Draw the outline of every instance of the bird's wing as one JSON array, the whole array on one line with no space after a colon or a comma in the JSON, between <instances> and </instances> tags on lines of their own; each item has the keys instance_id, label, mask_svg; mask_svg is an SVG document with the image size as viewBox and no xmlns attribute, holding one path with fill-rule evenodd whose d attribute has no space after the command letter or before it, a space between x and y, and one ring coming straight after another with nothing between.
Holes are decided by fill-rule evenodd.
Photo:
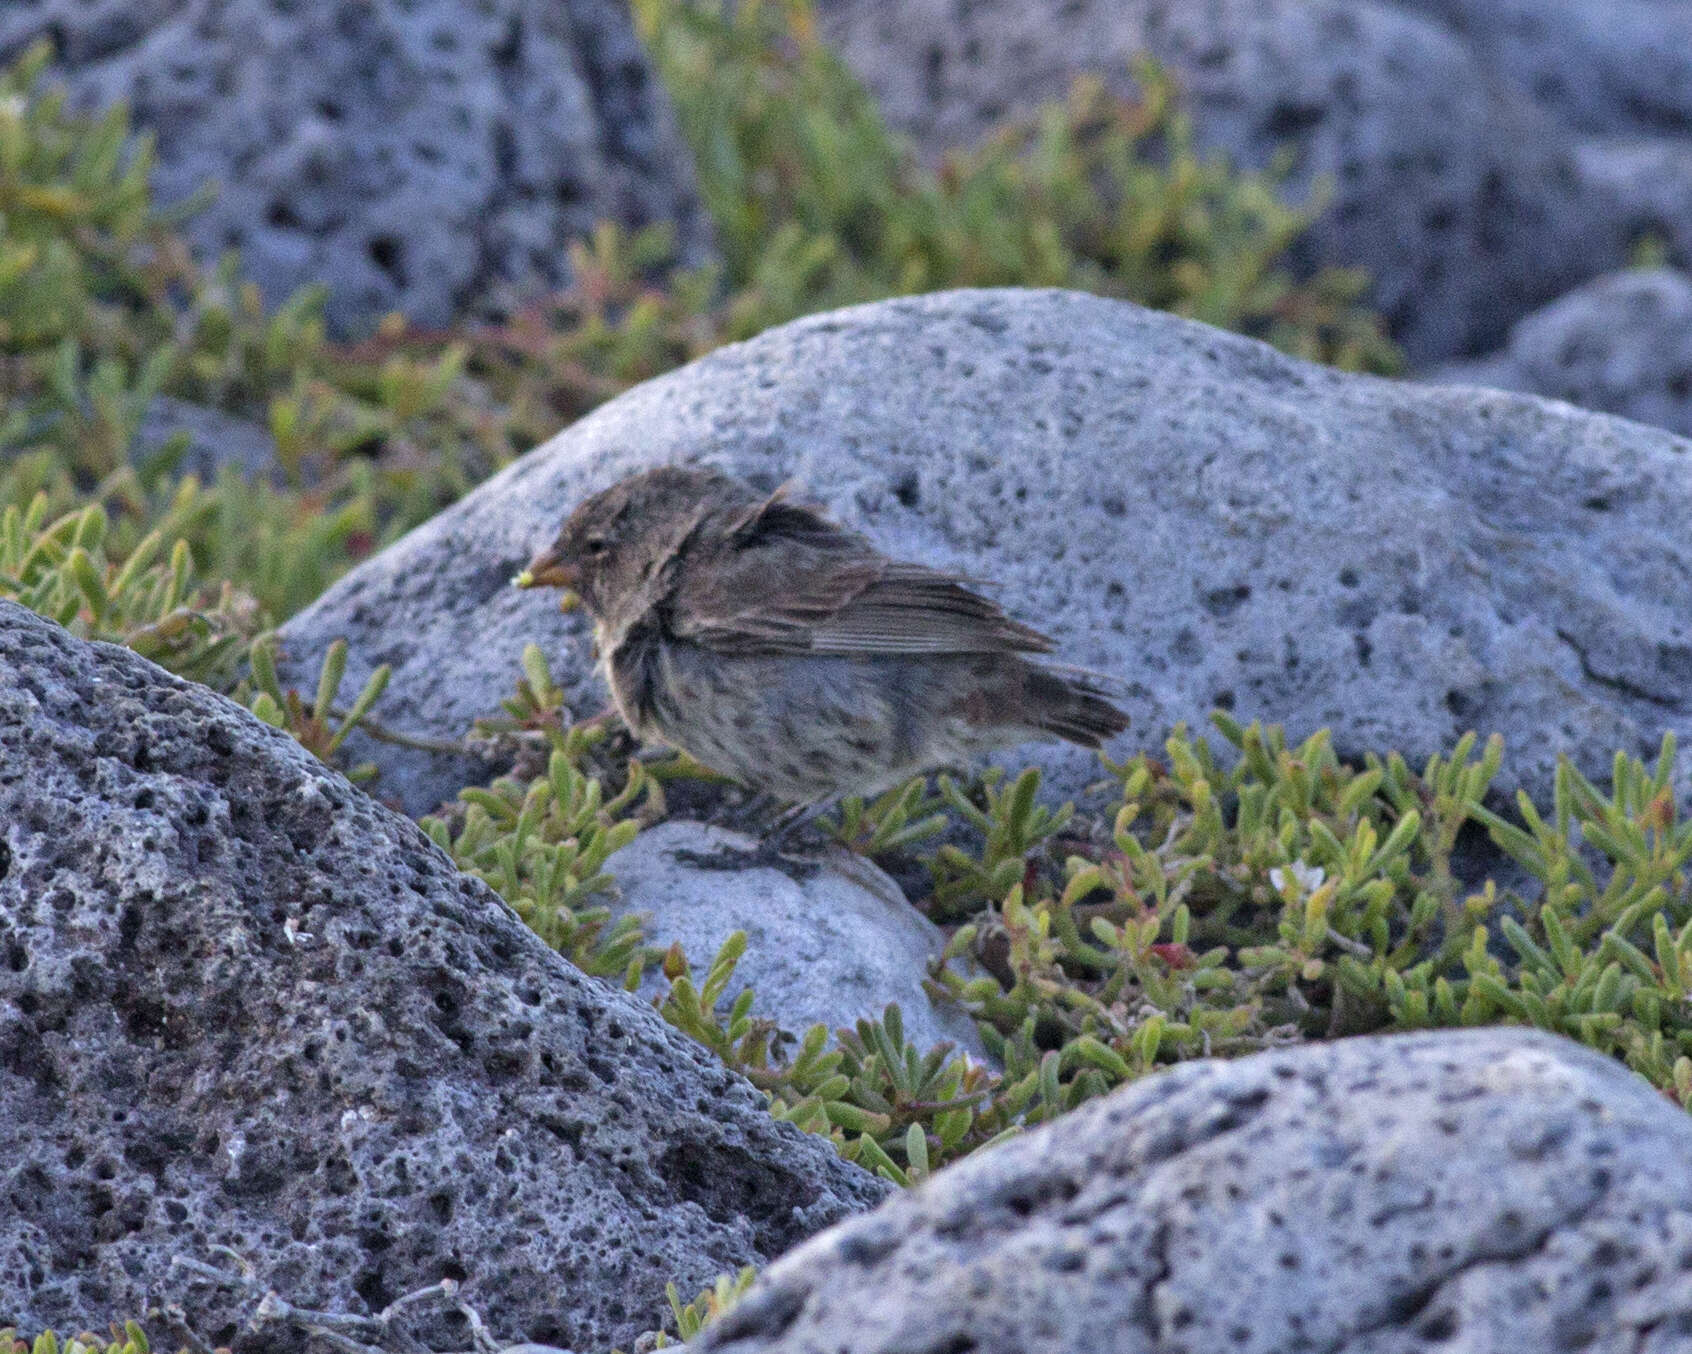
<instances>
[{"instance_id":1,"label":"bird's wing","mask_svg":"<svg viewBox=\"0 0 1692 1354\"><path fill-rule=\"evenodd\" d=\"M804 507L786 502L779 493L689 544L680 557L668 618L671 633L722 652L869 655L981 652L1048 652L1052 645L1044 635L1008 617L998 605L971 589L966 579L922 566L889 560L861 538Z\"/></svg>"}]
</instances>

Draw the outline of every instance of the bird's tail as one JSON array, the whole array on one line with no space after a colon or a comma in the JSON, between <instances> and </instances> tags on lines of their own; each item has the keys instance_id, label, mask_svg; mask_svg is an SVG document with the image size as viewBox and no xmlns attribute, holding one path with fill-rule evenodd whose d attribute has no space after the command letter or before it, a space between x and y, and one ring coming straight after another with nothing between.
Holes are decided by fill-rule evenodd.
<instances>
[{"instance_id":1,"label":"bird's tail","mask_svg":"<svg viewBox=\"0 0 1692 1354\"><path fill-rule=\"evenodd\" d=\"M1079 745L1096 748L1128 727L1130 717L1108 699L1102 683L1091 675L1039 667L1030 664L1027 669L1026 696L1034 727Z\"/></svg>"}]
</instances>

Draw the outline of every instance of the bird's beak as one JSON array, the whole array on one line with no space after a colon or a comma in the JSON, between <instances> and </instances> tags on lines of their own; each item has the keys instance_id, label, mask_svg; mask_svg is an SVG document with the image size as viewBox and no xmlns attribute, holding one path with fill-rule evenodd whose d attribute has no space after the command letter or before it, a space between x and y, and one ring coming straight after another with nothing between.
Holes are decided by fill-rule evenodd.
<instances>
[{"instance_id":1,"label":"bird's beak","mask_svg":"<svg viewBox=\"0 0 1692 1354\"><path fill-rule=\"evenodd\" d=\"M551 548L539 552L530 562L526 568L513 579L513 586L526 589L541 586L554 587L573 590L580 584L580 568L561 559Z\"/></svg>"}]
</instances>

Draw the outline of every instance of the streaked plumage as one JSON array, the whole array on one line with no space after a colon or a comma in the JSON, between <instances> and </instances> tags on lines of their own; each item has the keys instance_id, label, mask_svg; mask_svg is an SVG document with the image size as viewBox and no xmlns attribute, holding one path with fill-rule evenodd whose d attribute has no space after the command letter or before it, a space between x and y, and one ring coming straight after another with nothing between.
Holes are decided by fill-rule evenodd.
<instances>
[{"instance_id":1,"label":"streaked plumage","mask_svg":"<svg viewBox=\"0 0 1692 1354\"><path fill-rule=\"evenodd\" d=\"M1031 661L1052 648L1047 637L1011 618L961 578L882 555L865 539L778 492L764 495L718 471L666 466L632 476L582 503L526 573L527 582L573 587L594 618L600 664L616 705L637 736L664 742L749 785L802 804L840 793L874 794L922 771L963 763L992 748L1052 735L1095 748L1128 724L1092 679Z\"/></svg>"}]
</instances>

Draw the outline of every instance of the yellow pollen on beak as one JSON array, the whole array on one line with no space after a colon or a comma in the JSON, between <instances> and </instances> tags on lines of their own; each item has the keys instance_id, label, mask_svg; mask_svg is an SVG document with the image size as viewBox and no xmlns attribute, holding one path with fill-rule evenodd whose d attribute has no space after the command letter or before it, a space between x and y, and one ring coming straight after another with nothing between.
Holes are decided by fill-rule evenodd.
<instances>
[{"instance_id":1,"label":"yellow pollen on beak","mask_svg":"<svg viewBox=\"0 0 1692 1354\"><path fill-rule=\"evenodd\" d=\"M574 589L580 580L579 569L561 560L549 549L536 555L529 565L511 580L513 586L522 589L538 587L555 587L561 589L560 610L567 612L580 605L580 596Z\"/></svg>"}]
</instances>

